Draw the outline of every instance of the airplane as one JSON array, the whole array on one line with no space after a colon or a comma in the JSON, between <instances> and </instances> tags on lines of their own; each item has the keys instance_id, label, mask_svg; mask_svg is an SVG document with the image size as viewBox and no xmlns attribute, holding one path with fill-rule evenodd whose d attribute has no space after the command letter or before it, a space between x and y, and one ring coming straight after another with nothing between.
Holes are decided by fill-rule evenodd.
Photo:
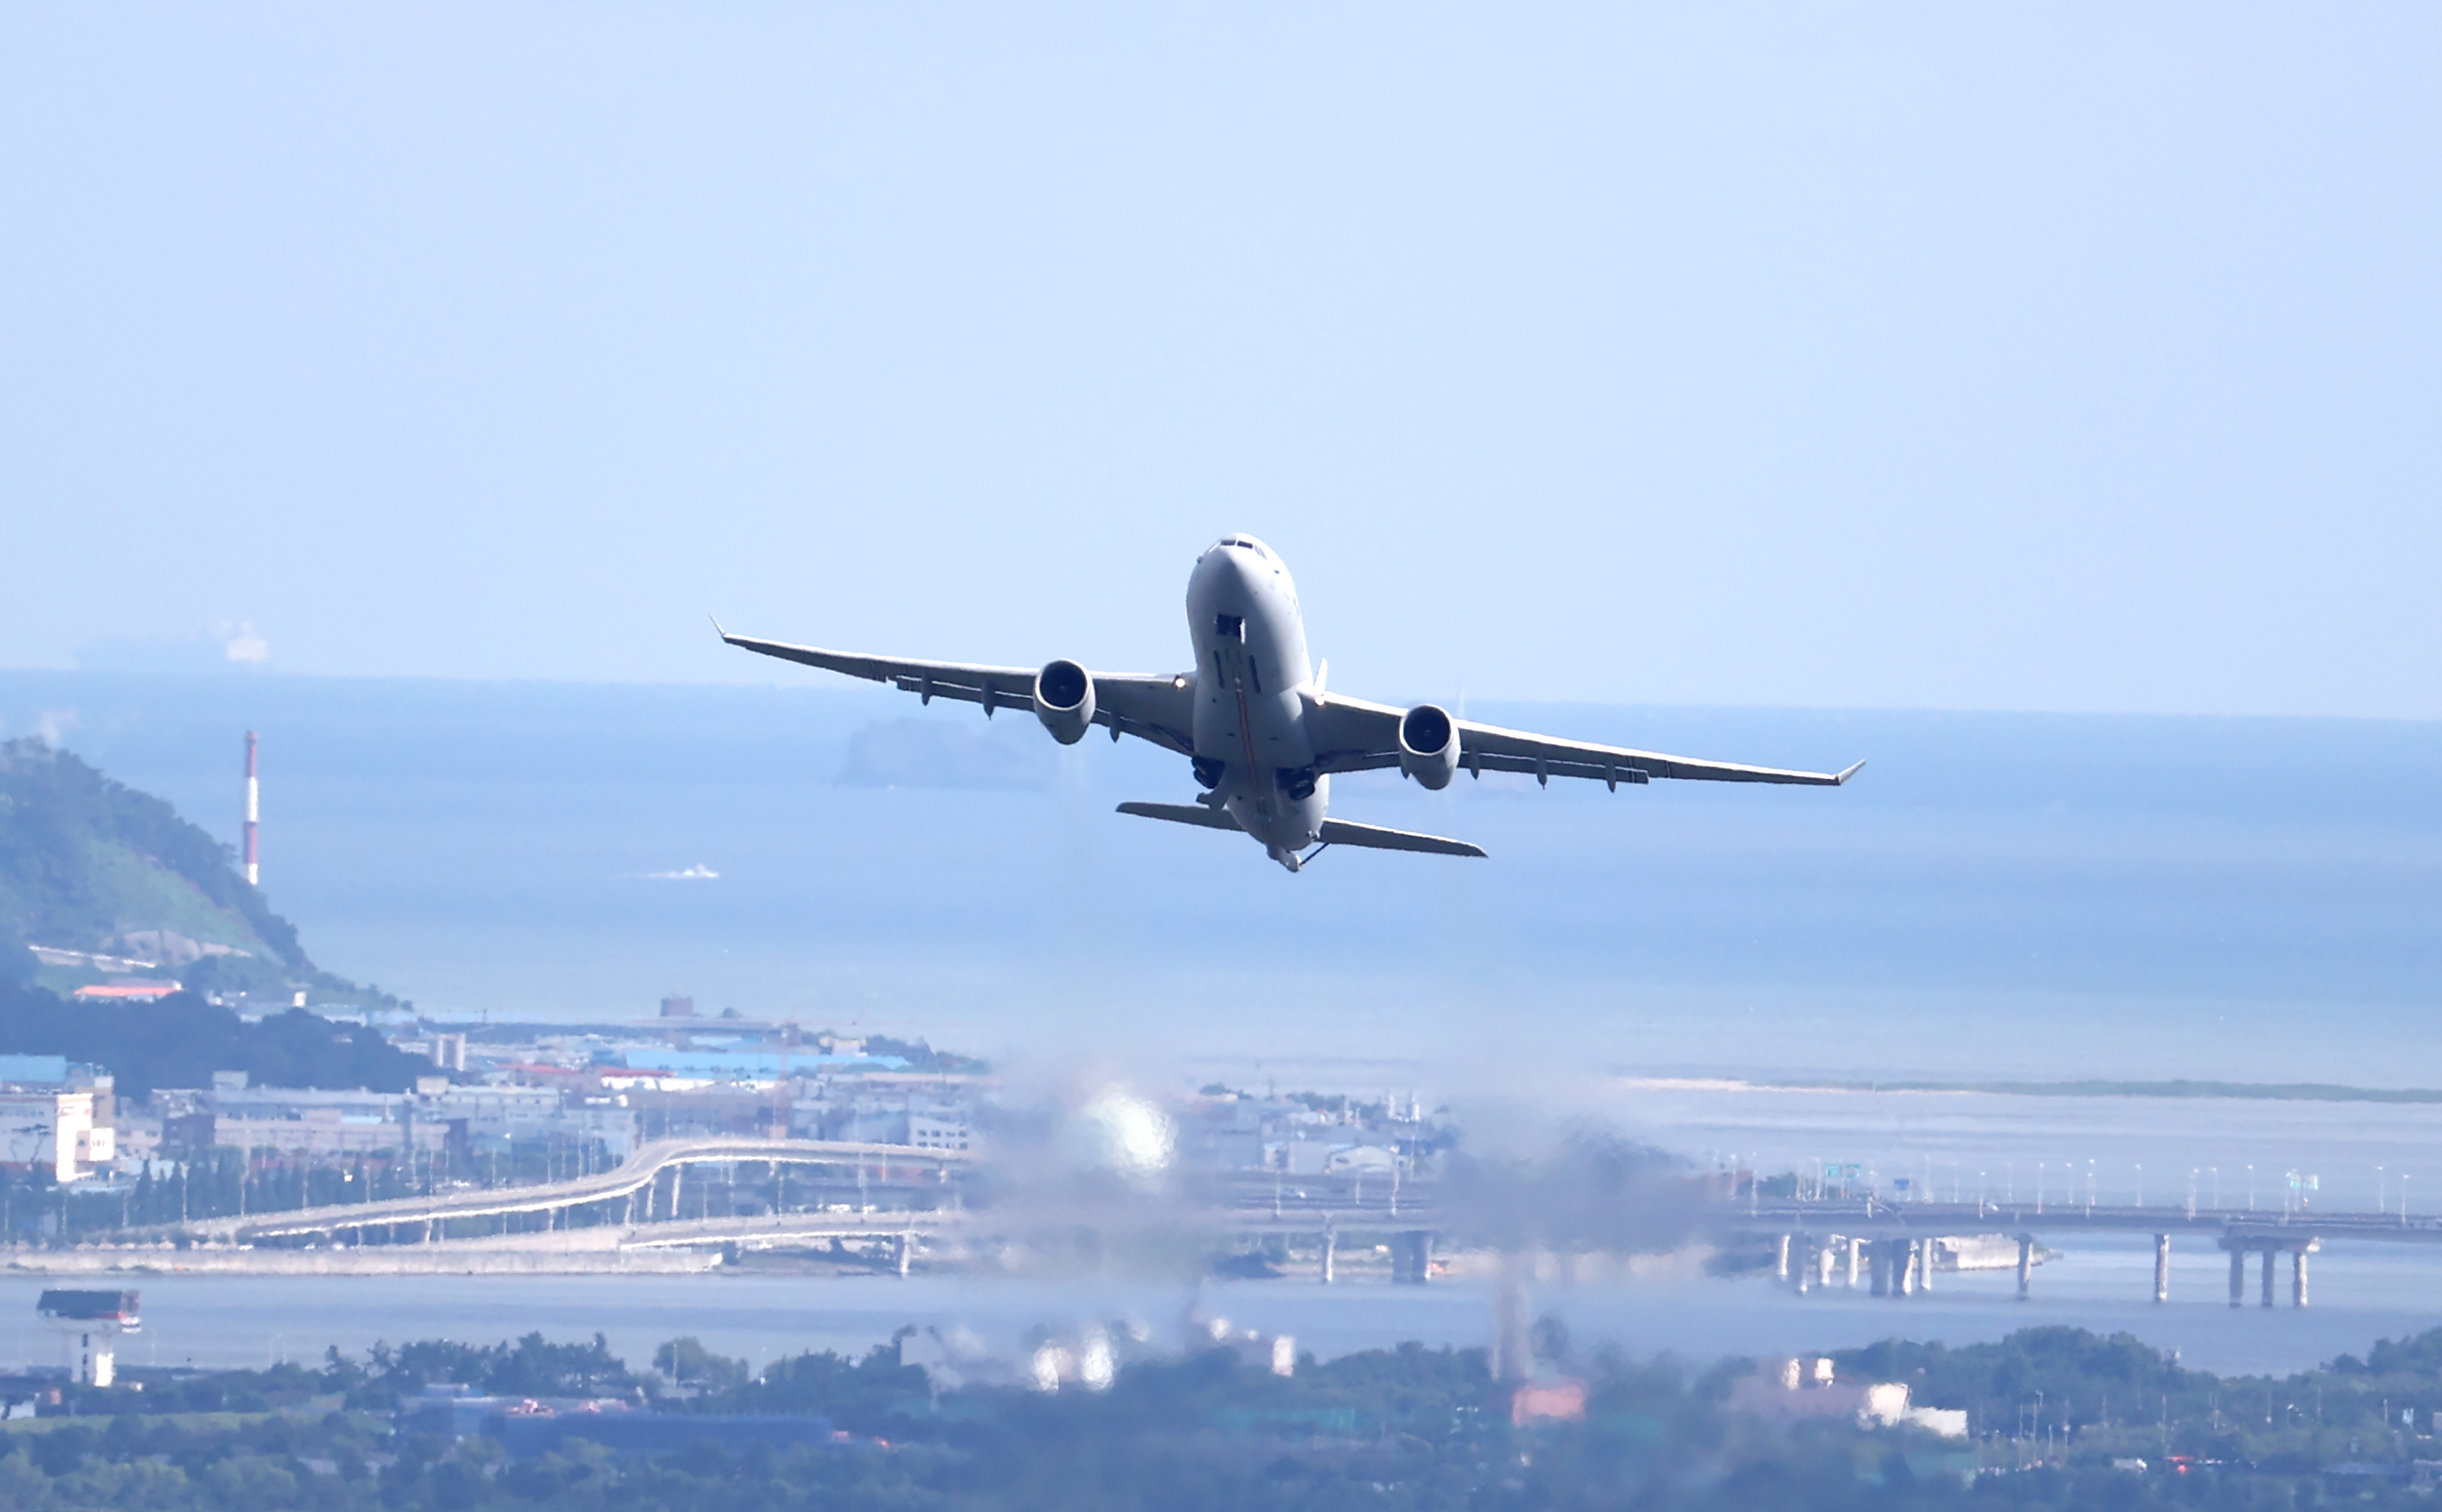
<instances>
[{"instance_id":1,"label":"airplane","mask_svg":"<svg viewBox=\"0 0 2442 1512\"><path fill-rule=\"evenodd\" d=\"M1097 725L1187 756L1201 792L1194 804L1121 802L1119 813L1247 834L1292 874L1332 845L1482 859L1487 852L1468 842L1329 818L1329 779L1336 774L1394 768L1431 791L1445 790L1461 771L1531 774L1545 786L1554 775L1642 785L1655 778L1841 787L1864 766L1862 761L1833 774L1714 762L1545 737L1466 720L1431 702L1399 708L1326 692L1327 661L1319 672L1309 664L1299 597L1285 563L1268 546L1243 532L1222 537L1196 558L1185 601L1195 669L1154 675L1092 672L1071 660L1053 660L1038 670L861 655L730 634L714 624L726 645L895 686L928 703L938 698L980 704L988 719L1000 708L1030 710L1062 744L1075 744Z\"/></svg>"}]
</instances>

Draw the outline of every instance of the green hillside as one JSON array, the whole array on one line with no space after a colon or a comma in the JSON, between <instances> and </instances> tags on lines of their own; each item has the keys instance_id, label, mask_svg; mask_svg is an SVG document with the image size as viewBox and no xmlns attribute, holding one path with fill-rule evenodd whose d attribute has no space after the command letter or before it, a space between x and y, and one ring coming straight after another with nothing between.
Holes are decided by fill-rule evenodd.
<instances>
[{"instance_id":1,"label":"green hillside","mask_svg":"<svg viewBox=\"0 0 2442 1512\"><path fill-rule=\"evenodd\" d=\"M198 990L278 996L303 990L319 999L388 1003L387 996L323 973L308 958L292 925L270 910L260 892L242 879L229 847L181 817L168 802L111 779L75 756L32 738L0 742L0 975L67 989L102 976L100 970L75 964L39 965L28 946L105 956L162 958L161 973Z\"/></svg>"}]
</instances>

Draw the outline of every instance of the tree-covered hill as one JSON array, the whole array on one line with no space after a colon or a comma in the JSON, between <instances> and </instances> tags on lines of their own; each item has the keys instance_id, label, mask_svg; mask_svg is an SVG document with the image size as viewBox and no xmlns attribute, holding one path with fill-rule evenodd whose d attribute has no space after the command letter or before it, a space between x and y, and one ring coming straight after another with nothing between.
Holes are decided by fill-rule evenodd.
<instances>
[{"instance_id":1,"label":"tree-covered hill","mask_svg":"<svg viewBox=\"0 0 2442 1512\"><path fill-rule=\"evenodd\" d=\"M1300 1363L1285 1379L1221 1350L1135 1355L1103 1392L943 1380L883 1346L859 1358L809 1352L755 1373L684 1337L663 1344L648 1374L611 1356L606 1341L416 1342L304 1366L198 1373L128 1364L115 1388L69 1387L0 1437L0 1504L51 1512L292 1508L350 1512L2015 1512L2433 1507L2439 1333L2287 1377L2214 1377L2128 1339L2048 1328L1959 1350L1894 1341L1877 1347L1929 1396L1957 1392L1978 1426L1966 1442L1830 1414L1777 1421L1750 1412L1732 1393L1750 1362L1730 1359L1704 1371L1604 1346L1581 1356L1549 1327L1545 1385L1581 1388L1581 1411L1522 1422L1483 1353L1407 1345ZM469 1424L425 1392L445 1380L493 1399L492 1415ZM551 1420L551 1397L587 1404ZM19 1376L20 1401L49 1384Z\"/></svg>"},{"instance_id":2,"label":"tree-covered hill","mask_svg":"<svg viewBox=\"0 0 2442 1512\"><path fill-rule=\"evenodd\" d=\"M68 1001L37 987L0 982L0 1053L52 1055L100 1066L113 1074L118 1097L140 1101L157 1087L208 1087L215 1071L244 1071L253 1085L404 1091L437 1069L429 1060L393 1047L375 1029L334 1021L300 1009L269 1014L254 1022L186 993L156 1000Z\"/></svg>"},{"instance_id":3,"label":"tree-covered hill","mask_svg":"<svg viewBox=\"0 0 2442 1512\"><path fill-rule=\"evenodd\" d=\"M166 940L179 978L191 988L278 996L301 988L358 1002L387 998L319 971L308 957L294 929L236 869L231 848L181 816L164 800L114 780L72 754L27 738L0 743L0 978L26 979L36 968L27 945L113 956L161 954Z\"/></svg>"},{"instance_id":4,"label":"tree-covered hill","mask_svg":"<svg viewBox=\"0 0 2442 1512\"><path fill-rule=\"evenodd\" d=\"M197 939L273 955L292 964L303 959L294 929L271 911L233 867L230 849L178 814L168 802L111 779L73 755L31 738L0 743L0 924L30 942L74 950L106 951L130 931L167 928Z\"/></svg>"}]
</instances>

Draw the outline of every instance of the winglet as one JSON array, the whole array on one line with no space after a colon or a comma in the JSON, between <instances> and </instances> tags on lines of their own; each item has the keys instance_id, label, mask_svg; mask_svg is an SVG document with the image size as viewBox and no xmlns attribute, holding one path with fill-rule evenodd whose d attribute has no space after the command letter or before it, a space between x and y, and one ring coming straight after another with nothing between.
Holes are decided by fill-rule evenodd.
<instances>
[{"instance_id":1,"label":"winglet","mask_svg":"<svg viewBox=\"0 0 2442 1512\"><path fill-rule=\"evenodd\" d=\"M717 634L724 644L730 644L734 638L729 636L716 616L707 615L715 628Z\"/></svg>"},{"instance_id":2,"label":"winglet","mask_svg":"<svg viewBox=\"0 0 2442 1512\"><path fill-rule=\"evenodd\" d=\"M1835 774L1833 781L1834 786L1844 785L1867 763L1862 760Z\"/></svg>"}]
</instances>

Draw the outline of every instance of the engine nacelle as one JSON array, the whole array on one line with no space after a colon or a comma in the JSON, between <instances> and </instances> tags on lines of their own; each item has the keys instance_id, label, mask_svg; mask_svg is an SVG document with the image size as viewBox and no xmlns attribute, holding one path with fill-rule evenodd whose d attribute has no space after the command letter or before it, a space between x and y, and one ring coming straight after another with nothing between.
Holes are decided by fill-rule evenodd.
<instances>
[{"instance_id":1,"label":"engine nacelle","mask_svg":"<svg viewBox=\"0 0 2442 1512\"><path fill-rule=\"evenodd\" d=\"M1456 723L1445 710L1430 703L1414 706L1401 717L1397 729L1400 771L1433 792L1444 789L1452 781L1460 764L1460 739Z\"/></svg>"},{"instance_id":2,"label":"engine nacelle","mask_svg":"<svg viewBox=\"0 0 2442 1512\"><path fill-rule=\"evenodd\" d=\"M1046 665L1038 674L1033 686L1034 713L1048 731L1062 744L1076 744L1091 729L1096 710L1092 678L1082 666L1072 661L1057 660Z\"/></svg>"}]
</instances>

